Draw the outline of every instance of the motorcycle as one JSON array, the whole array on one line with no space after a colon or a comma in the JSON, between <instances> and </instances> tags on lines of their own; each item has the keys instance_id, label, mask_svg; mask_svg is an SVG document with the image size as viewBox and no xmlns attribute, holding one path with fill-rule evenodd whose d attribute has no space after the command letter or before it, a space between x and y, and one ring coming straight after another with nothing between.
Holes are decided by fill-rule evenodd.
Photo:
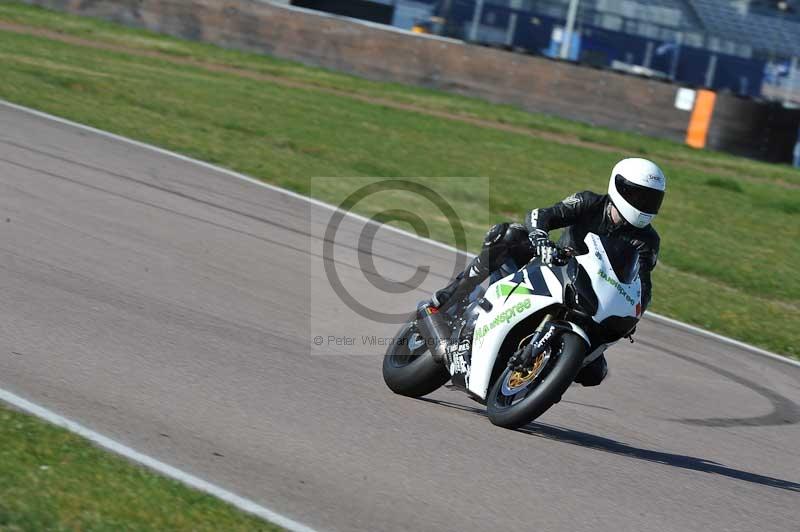
<instances>
[{"instance_id":1,"label":"motorcycle","mask_svg":"<svg viewBox=\"0 0 800 532\"><path fill-rule=\"evenodd\" d=\"M584 241L585 253L569 248L557 248L552 266L545 265L537 256L520 268L511 260L490 277L488 288L479 287L460 301L449 301L441 311L423 302L388 346L383 362L383 380L393 392L410 397L421 397L452 381L452 385L486 406L488 417L493 424L508 428L518 428L537 418L558 402L581 370L602 355L607 348L623 338L631 336L642 314L638 251L629 243L613 237L588 233Z\"/></svg>"}]
</instances>

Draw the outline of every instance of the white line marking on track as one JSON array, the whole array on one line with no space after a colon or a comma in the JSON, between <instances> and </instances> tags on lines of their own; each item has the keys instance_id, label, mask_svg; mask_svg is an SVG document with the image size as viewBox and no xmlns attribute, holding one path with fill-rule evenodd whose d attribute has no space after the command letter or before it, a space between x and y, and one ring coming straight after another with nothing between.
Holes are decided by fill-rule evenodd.
<instances>
[{"instance_id":1,"label":"white line marking on track","mask_svg":"<svg viewBox=\"0 0 800 532\"><path fill-rule=\"evenodd\" d=\"M135 450L8 391L0 389L0 400L86 438L102 447L194 488L214 496L244 511L263 518L289 530L299 532L315 532L313 529L254 502ZM36 116L40 118L69 126L200 166L329 210L336 211L339 207L261 181L237 172L138 141L9 102L0 99L0 105ZM733 339L653 313L648 313L648 317L675 327L708 337L793 366L800 367L799 362ZM455 247L414 234L392 226L382 224L382 228L434 246L454 252L460 252ZM378 223L358 214L346 212L350 216L366 223Z\"/></svg>"},{"instance_id":2,"label":"white line marking on track","mask_svg":"<svg viewBox=\"0 0 800 532\"><path fill-rule=\"evenodd\" d=\"M800 361L793 360L787 356L782 356L737 340L715 333L700 328L656 313L647 312L647 317L652 319L677 328L687 330L694 333L711 338L726 344L732 345L747 351L798 367L800 367Z\"/></svg>"},{"instance_id":3,"label":"white line marking on track","mask_svg":"<svg viewBox=\"0 0 800 532\"><path fill-rule=\"evenodd\" d=\"M309 203L333 211L340 210L337 206L270 184L232 170L195 159L155 146L62 118L22 106L0 99L0 105L33 115L47 120L70 126L118 141L197 165L204 168L242 180L247 182ZM348 211L346 214L365 223L375 224L384 229L416 239L446 250L463 253L471 257L474 255L458 250L452 246L427 238L420 236L390 225L385 225L357 214Z\"/></svg>"},{"instance_id":4,"label":"white line marking on track","mask_svg":"<svg viewBox=\"0 0 800 532\"><path fill-rule=\"evenodd\" d=\"M340 210L337 206L267 183L246 175L161 148L66 119L19 105L0 99L1 105L45 119L94 133L100 136L112 139L200 166L303 201L333 211ZM796 367L800 367L800 362L792 359L710 331L652 312L647 312L646 317L699 335L708 337L716 340ZM428 244L436 247L458 253L463 253L471 259L475 255L463 252L450 245L417 235L396 227L388 225L384 225L360 215L348 211L346 214L365 223L380 225L382 228Z\"/></svg>"},{"instance_id":5,"label":"white line marking on track","mask_svg":"<svg viewBox=\"0 0 800 532\"><path fill-rule=\"evenodd\" d=\"M8 391L0 389L0 400L77 434L108 450L194 488L214 496L248 513L256 515L288 530L299 532L315 532L314 529L218 486L135 450ZM154 146L33 109L2 100L0 105L35 116L79 129L200 166L309 203L333 211L340 210L336 206L259 180L240 173ZM648 311L649 317L677 328L687 330L793 366L800 367L799 362L748 344ZM382 225L382 228L437 247L458 253L463 253L452 246L388 225ZM378 223L358 214L346 212L350 216L366 223Z\"/></svg>"},{"instance_id":6,"label":"white line marking on track","mask_svg":"<svg viewBox=\"0 0 800 532\"><path fill-rule=\"evenodd\" d=\"M0 399L51 423L61 426L113 452L223 500L246 512L259 516L289 530L300 532L313 532L313 529L249 500L137 451L5 390L0 389ZM339 207L264 182L237 172L138 141L9 102L0 99L0 105L33 115L43 119L66 125L200 166L329 210L336 211ZM799 367L799 362L736 340L651 312L647 316L667 324L724 342L766 357ZM392 226L382 225L383 228L452 252L460 252L455 247L414 234ZM350 216L366 223L378 223L358 214L346 212Z\"/></svg>"},{"instance_id":7,"label":"white line marking on track","mask_svg":"<svg viewBox=\"0 0 800 532\"><path fill-rule=\"evenodd\" d=\"M315 530L276 512L209 482L167 464L124 445L112 439L8 391L0 389L0 401L8 403L24 411L85 438L99 446L191 487L211 495L228 503L239 509L262 518L293 532L315 532Z\"/></svg>"}]
</instances>

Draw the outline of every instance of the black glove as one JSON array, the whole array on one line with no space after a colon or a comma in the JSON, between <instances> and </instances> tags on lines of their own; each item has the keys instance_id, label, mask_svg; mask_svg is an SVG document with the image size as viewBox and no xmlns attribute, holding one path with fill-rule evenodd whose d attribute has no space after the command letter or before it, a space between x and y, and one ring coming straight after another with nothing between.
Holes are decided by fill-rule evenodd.
<instances>
[{"instance_id":1,"label":"black glove","mask_svg":"<svg viewBox=\"0 0 800 532\"><path fill-rule=\"evenodd\" d=\"M552 265L557 251L556 247L550 240L547 232L540 229L535 229L528 235L534 247L535 256L539 256L543 264L548 265Z\"/></svg>"}]
</instances>

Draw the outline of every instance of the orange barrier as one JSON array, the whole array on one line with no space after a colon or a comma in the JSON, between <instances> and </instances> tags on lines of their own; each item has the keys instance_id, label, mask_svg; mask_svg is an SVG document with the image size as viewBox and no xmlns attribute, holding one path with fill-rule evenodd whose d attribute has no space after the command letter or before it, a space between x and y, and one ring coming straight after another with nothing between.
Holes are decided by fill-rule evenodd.
<instances>
[{"instance_id":1,"label":"orange barrier","mask_svg":"<svg viewBox=\"0 0 800 532\"><path fill-rule=\"evenodd\" d=\"M716 99L716 93L708 90L698 90L697 93L694 106L688 127L685 141L688 146L700 149L706 147L707 136L713 112Z\"/></svg>"}]
</instances>

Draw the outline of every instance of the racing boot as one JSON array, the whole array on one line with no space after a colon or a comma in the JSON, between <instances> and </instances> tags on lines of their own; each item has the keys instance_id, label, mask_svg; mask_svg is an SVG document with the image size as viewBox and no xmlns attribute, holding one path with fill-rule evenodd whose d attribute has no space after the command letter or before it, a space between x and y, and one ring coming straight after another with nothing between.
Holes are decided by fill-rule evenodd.
<instances>
[{"instance_id":1,"label":"racing boot","mask_svg":"<svg viewBox=\"0 0 800 532\"><path fill-rule=\"evenodd\" d=\"M605 356L602 355L580 370L573 381L585 387L590 387L599 385L607 376L609 371L607 362Z\"/></svg>"},{"instance_id":2,"label":"racing boot","mask_svg":"<svg viewBox=\"0 0 800 532\"><path fill-rule=\"evenodd\" d=\"M449 307L453 303L459 302L466 297L492 273L489 268L484 265L480 255L473 259L469 266L444 288L436 291L431 298L431 304L439 310L443 310Z\"/></svg>"}]
</instances>

